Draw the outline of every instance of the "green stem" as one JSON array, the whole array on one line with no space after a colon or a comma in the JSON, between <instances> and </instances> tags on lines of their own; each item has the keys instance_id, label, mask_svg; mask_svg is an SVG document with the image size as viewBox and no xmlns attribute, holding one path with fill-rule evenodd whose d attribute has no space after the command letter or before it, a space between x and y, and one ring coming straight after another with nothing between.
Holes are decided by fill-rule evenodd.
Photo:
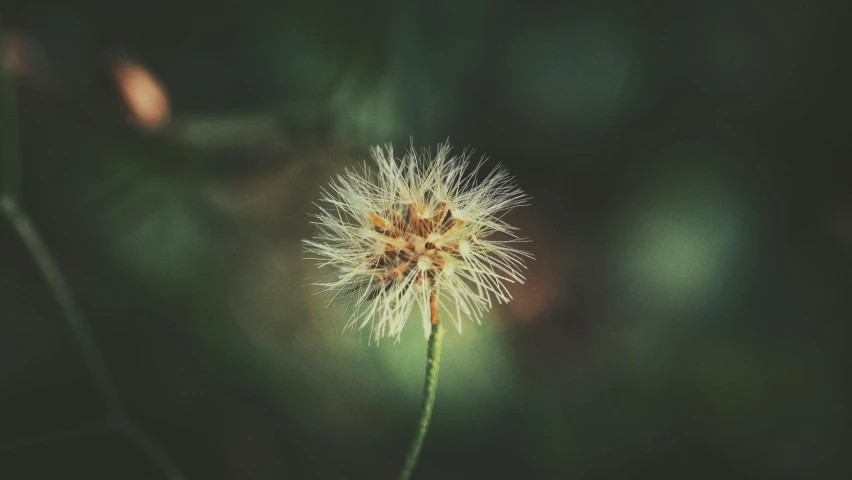
<instances>
[{"instance_id":1,"label":"green stem","mask_svg":"<svg viewBox=\"0 0 852 480\"><path fill-rule=\"evenodd\" d=\"M436 394L443 329L439 323L433 323L428 343L426 371L422 399L421 414L417 433L407 455L404 468L399 477L400 480L408 480L411 476L417 463L430 422Z\"/></svg>"},{"instance_id":2,"label":"green stem","mask_svg":"<svg viewBox=\"0 0 852 480\"><path fill-rule=\"evenodd\" d=\"M6 217L21 240L47 283L48 287L59 306L75 340L80 349L88 372L92 375L94 383L106 405L108 426L125 435L158 466L163 474L171 480L180 480L185 478L166 453L137 425L129 418L120 399L102 353L98 347L88 323L79 308L62 273L30 220L13 199L5 195L0 195L0 214Z\"/></svg>"},{"instance_id":3,"label":"green stem","mask_svg":"<svg viewBox=\"0 0 852 480\"><path fill-rule=\"evenodd\" d=\"M44 278L53 297L56 301L70 329L74 339L80 348L86 368L93 378L95 384L111 415L122 410L115 386L106 367L106 362L95 341L93 333L81 312L73 296L67 283L45 244L28 217L20 208L16 201L3 194L0 198L0 211L7 219L25 247Z\"/></svg>"}]
</instances>

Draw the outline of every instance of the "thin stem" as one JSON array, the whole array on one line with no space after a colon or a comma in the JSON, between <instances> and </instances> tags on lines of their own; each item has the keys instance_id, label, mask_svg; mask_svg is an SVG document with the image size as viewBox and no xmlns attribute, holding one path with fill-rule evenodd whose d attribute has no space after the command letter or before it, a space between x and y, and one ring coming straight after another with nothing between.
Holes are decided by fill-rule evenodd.
<instances>
[{"instance_id":1,"label":"thin stem","mask_svg":"<svg viewBox=\"0 0 852 480\"><path fill-rule=\"evenodd\" d=\"M407 455L404 468L399 477L400 480L409 480L416 466L429 426L436 394L443 329L438 320L438 314L436 298L433 292L430 298L430 310L432 326L427 349L427 361L419 425L418 430Z\"/></svg>"},{"instance_id":2,"label":"thin stem","mask_svg":"<svg viewBox=\"0 0 852 480\"><path fill-rule=\"evenodd\" d=\"M19 207L16 201L3 194L0 198L0 213L7 218L23 243L47 283L49 289L59 306L83 357L87 370L93 378L95 386L106 405L108 423L117 431L125 435L157 465L168 479L177 480L185 478L164 451L140 428L131 421L122 404L107 366L106 360L98 347L88 323L79 308L62 273L29 218Z\"/></svg>"},{"instance_id":3,"label":"thin stem","mask_svg":"<svg viewBox=\"0 0 852 480\"><path fill-rule=\"evenodd\" d=\"M83 316L61 272L31 221L14 200L5 195L0 198L0 210L9 221L28 251L32 259L43 276L65 319L80 350L88 372L92 375L95 385L108 409L122 411L117 392L106 366L106 362L95 341L93 333ZM107 415L113 415L117 412L111 411Z\"/></svg>"}]
</instances>

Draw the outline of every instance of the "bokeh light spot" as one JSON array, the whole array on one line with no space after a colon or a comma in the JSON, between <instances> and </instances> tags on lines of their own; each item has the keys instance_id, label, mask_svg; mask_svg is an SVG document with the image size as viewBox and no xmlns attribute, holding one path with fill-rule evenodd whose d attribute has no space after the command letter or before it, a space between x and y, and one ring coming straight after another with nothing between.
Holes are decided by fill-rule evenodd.
<instances>
[{"instance_id":1,"label":"bokeh light spot","mask_svg":"<svg viewBox=\"0 0 852 480\"><path fill-rule=\"evenodd\" d=\"M169 97L162 83L147 69L139 63L126 59L116 60L112 65L112 72L120 95L125 104L128 114L133 122L145 130L155 130L161 128L169 120L170 112Z\"/></svg>"},{"instance_id":2,"label":"bokeh light spot","mask_svg":"<svg viewBox=\"0 0 852 480\"><path fill-rule=\"evenodd\" d=\"M619 261L620 279L634 305L666 310L702 306L715 299L737 270L736 260L745 236L745 213L736 188L728 179L724 166L733 164L725 154L710 150L695 149L679 151L658 165L658 171L645 178L638 192L627 201L632 212L621 229Z\"/></svg>"}]
</instances>

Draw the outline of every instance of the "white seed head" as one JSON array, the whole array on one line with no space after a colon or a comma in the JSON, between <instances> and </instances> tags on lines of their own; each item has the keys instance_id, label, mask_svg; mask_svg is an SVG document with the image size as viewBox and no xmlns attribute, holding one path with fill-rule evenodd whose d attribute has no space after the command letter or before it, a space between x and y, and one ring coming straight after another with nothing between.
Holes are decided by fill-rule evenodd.
<instances>
[{"instance_id":1,"label":"white seed head","mask_svg":"<svg viewBox=\"0 0 852 480\"><path fill-rule=\"evenodd\" d=\"M527 197L514 183L507 171L499 166L477 182L484 158L471 168L469 153L451 157L449 143L439 145L434 157L427 151L410 150L400 159L394 158L392 146L375 147L370 151L376 167L363 164L359 170L346 170L323 191L318 214L314 215L319 232L313 239L303 241L304 246L323 267L331 267L335 272L315 284L335 293L334 297L349 296L354 299L352 315L347 325L359 328L370 326L372 338L398 337L416 304L421 311L425 334L430 330L430 298L434 298L460 331L463 316L478 322L494 300L504 304L512 299L505 283L523 282L524 259L533 255L513 247L515 243L525 241L514 234L515 229L501 219L512 208L526 205ZM506 238L501 240L489 238L496 233Z\"/></svg>"}]
</instances>

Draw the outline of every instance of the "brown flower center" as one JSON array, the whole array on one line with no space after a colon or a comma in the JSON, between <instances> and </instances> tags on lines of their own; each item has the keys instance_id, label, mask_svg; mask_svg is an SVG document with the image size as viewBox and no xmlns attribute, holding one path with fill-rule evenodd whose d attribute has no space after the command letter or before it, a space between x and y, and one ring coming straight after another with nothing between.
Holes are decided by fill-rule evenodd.
<instances>
[{"instance_id":1,"label":"brown flower center","mask_svg":"<svg viewBox=\"0 0 852 480\"><path fill-rule=\"evenodd\" d=\"M373 230L383 236L383 253L373 258L375 270L375 282L381 284L407 276L413 269L417 270L417 283L430 282L446 263L441 254L459 254L459 240L444 240L448 234L464 225L464 221L454 217L445 202L439 202L433 212L427 212L428 208L426 204L408 204L401 214L388 210L382 214L370 211L369 218L373 225Z\"/></svg>"}]
</instances>

